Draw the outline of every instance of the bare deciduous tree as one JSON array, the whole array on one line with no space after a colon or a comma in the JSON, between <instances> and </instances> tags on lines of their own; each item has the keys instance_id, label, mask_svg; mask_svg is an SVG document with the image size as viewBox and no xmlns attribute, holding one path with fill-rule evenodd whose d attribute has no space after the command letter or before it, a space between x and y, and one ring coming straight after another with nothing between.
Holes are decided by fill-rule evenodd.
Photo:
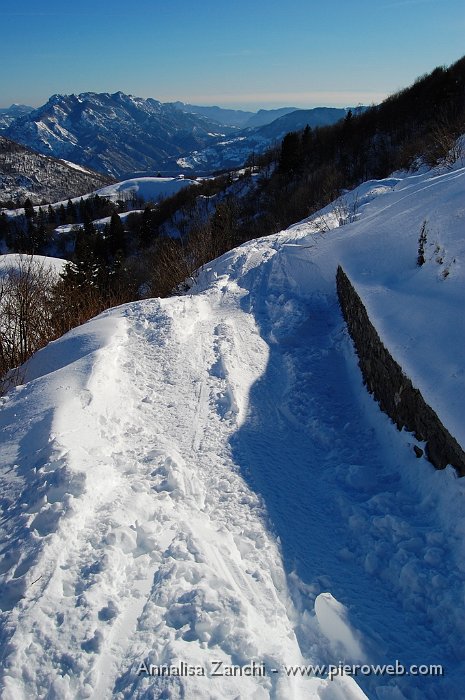
<instances>
[{"instance_id":1,"label":"bare deciduous tree","mask_svg":"<svg viewBox=\"0 0 465 700\"><path fill-rule=\"evenodd\" d=\"M50 304L52 292L58 276L54 269L34 256L17 255L16 263L2 270L0 281L0 377L5 377L7 373L23 364L34 352L49 342L54 336L51 306Z\"/></svg>"}]
</instances>

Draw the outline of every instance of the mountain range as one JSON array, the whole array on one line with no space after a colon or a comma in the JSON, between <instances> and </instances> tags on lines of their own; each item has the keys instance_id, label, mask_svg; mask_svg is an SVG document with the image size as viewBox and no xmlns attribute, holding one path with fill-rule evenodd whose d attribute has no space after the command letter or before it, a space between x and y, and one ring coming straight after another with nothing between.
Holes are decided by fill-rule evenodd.
<instances>
[{"instance_id":1,"label":"mountain range","mask_svg":"<svg viewBox=\"0 0 465 700\"><path fill-rule=\"evenodd\" d=\"M262 108L257 112L222 108L217 106L199 106L177 101L171 104L182 111L202 115L216 121L220 124L243 128L259 127L269 123L280 117L297 110L297 107L287 107L268 110Z\"/></svg>"},{"instance_id":2,"label":"mountain range","mask_svg":"<svg viewBox=\"0 0 465 700\"><path fill-rule=\"evenodd\" d=\"M112 95L105 93L85 93L78 95L53 95L45 105L15 120L4 132L5 136L44 154L66 159L83 166L98 170L112 176L120 177L135 171L149 171L160 167L166 159L204 146L218 137L217 130L218 125L201 116L184 113L172 106L163 104L153 99L136 98L119 92Z\"/></svg>"},{"instance_id":3,"label":"mountain range","mask_svg":"<svg viewBox=\"0 0 465 700\"><path fill-rule=\"evenodd\" d=\"M32 111L35 108L24 105L14 104L7 108L0 108L0 130L5 129L19 117Z\"/></svg>"},{"instance_id":4,"label":"mountain range","mask_svg":"<svg viewBox=\"0 0 465 700\"><path fill-rule=\"evenodd\" d=\"M250 153L263 151L288 131L306 125L319 126L336 122L347 113L344 109L319 108L312 110L296 110L291 107L274 110L261 110L257 113L211 107L201 107L179 103L162 103L154 99L136 97L119 92L113 94L88 92L77 95L53 95L46 104L36 109L14 106L4 111L4 121L0 123L1 133L7 138L43 154L70 161L117 178L161 172L167 174L196 171L203 174L225 168L241 166Z\"/></svg>"}]
</instances>

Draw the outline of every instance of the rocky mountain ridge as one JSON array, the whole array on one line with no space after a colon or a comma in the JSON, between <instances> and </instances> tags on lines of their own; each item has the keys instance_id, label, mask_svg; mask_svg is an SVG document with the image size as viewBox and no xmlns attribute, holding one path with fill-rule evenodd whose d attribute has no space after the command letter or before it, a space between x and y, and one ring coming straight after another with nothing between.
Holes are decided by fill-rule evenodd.
<instances>
[{"instance_id":1,"label":"rocky mountain ridge","mask_svg":"<svg viewBox=\"0 0 465 700\"><path fill-rule=\"evenodd\" d=\"M114 94L104 93L83 93L79 95L53 95L45 105L17 119L3 132L6 137L44 154L66 159L115 177L122 177L136 171L151 171L159 169L166 159L204 146L225 135L224 129L218 135L218 124L198 115L189 114L153 99L138 98L119 92Z\"/></svg>"},{"instance_id":2,"label":"rocky mountain ridge","mask_svg":"<svg viewBox=\"0 0 465 700\"><path fill-rule=\"evenodd\" d=\"M2 130L3 135L40 153L64 159L117 178L127 178L135 175L174 174L194 171L199 174L241 166L251 153L263 151L290 130L301 128L302 120L313 127L334 123L345 115L346 110L333 108L261 110L257 114L214 107L198 107L181 103L163 103L151 98L136 97L119 92L113 94L88 92L77 95L53 95L45 105L18 117Z\"/></svg>"}]
</instances>

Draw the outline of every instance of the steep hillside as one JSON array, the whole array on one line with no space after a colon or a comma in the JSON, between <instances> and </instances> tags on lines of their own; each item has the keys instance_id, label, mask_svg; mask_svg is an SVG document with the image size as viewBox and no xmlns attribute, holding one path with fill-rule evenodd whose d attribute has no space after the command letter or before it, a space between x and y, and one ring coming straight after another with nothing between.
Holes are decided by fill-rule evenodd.
<instances>
[{"instance_id":1,"label":"steep hillside","mask_svg":"<svg viewBox=\"0 0 465 700\"><path fill-rule=\"evenodd\" d=\"M52 694L65 700L88 696L98 698L243 698L358 700L366 696L380 700L440 700L461 697L465 660L463 648L465 486L450 467L440 472L414 454L415 437L397 431L365 391L337 301L334 276L339 262L348 270L386 343L460 441L465 371L460 350L465 342L463 243L462 233L465 168L456 167L368 182L308 220L275 235L249 242L205 266L188 295L132 303L109 311L40 351L27 365L24 385L1 400L0 424L4 438L1 475L3 501L0 615L4 697L13 700ZM429 223L424 265L417 265L419 233L425 220ZM214 675L214 669L246 668L254 660L265 672ZM365 664L334 677L327 664ZM391 671L370 669L372 664L391 664ZM156 675L164 663L172 673Z\"/></svg>"},{"instance_id":2,"label":"steep hillside","mask_svg":"<svg viewBox=\"0 0 465 700\"><path fill-rule=\"evenodd\" d=\"M109 177L72 164L39 154L0 135L0 206L4 206L9 202L23 204L26 198L30 199L33 204L38 204L45 200L50 202L79 196L103 186L111 181Z\"/></svg>"},{"instance_id":3,"label":"steep hillside","mask_svg":"<svg viewBox=\"0 0 465 700\"><path fill-rule=\"evenodd\" d=\"M313 128L335 124L347 115L349 109L327 108L326 106L307 110L296 110L280 116L272 122L264 125L258 130L259 135L271 139L282 139L286 133L298 130L303 130L307 125Z\"/></svg>"},{"instance_id":4,"label":"steep hillside","mask_svg":"<svg viewBox=\"0 0 465 700\"><path fill-rule=\"evenodd\" d=\"M261 155L257 152L252 162L259 168L258 186L240 208L239 217L243 224L241 234L245 237L257 236L281 229L319 209L345 191L370 178L383 178L398 169L417 169L422 165L453 164L460 153L460 135L465 132L465 57L448 67L440 67L416 80L414 84L391 96L378 105L367 108L360 113L349 111L344 119L332 125L313 128L309 126L300 131L292 131L284 136L281 143ZM294 117L288 114L283 120Z\"/></svg>"}]
</instances>

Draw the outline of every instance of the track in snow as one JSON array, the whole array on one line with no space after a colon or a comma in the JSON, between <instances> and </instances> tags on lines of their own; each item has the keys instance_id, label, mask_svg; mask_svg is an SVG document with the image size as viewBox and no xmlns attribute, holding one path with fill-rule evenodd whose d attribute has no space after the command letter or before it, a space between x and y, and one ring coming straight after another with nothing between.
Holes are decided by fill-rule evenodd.
<instances>
[{"instance_id":1,"label":"track in snow","mask_svg":"<svg viewBox=\"0 0 465 700\"><path fill-rule=\"evenodd\" d=\"M464 657L458 641L464 632L455 612L462 605L463 577L430 501L420 502L421 494L402 480L403 465L398 452L388 453L386 438L375 429L379 426L398 442L397 431L366 396L333 288L304 293L292 281L293 262L306 253L290 250L288 259L278 254L261 267L261 275L251 279L248 303L271 350L266 370L250 391L248 419L232 437L233 458L253 490L262 495L273 529L281 544L285 568L290 578L296 605L302 612L313 609L314 598L327 590L350 609L352 624L360 631L366 659L373 663L434 664L444 664L445 679L426 677L356 678L369 697L397 697L395 687L414 700L452 698L460 682L456 662ZM298 636L304 653L315 653L313 637L306 639L305 621ZM324 646L320 661L337 664L335 645ZM400 456L409 459L408 448Z\"/></svg>"},{"instance_id":2,"label":"track in snow","mask_svg":"<svg viewBox=\"0 0 465 700\"><path fill-rule=\"evenodd\" d=\"M92 354L85 342L71 363L18 391L19 401L53 400L60 391L61 403L45 416L28 414L15 478L19 484L17 502L4 504L14 537L3 561L9 580L3 599L2 633L5 697L11 700L30 698L152 698L356 699L363 696L351 680L288 679L282 674L240 679L152 678L136 674L140 662L159 664L182 660L206 666L213 658L241 665L256 657L270 666L307 662L337 663L347 650L336 648L329 629L319 629L312 609L317 594L330 592L347 607L366 660L373 663L441 663L459 668L461 630L454 612L462 602L463 581L433 509L403 477L403 460L411 459L405 443L364 396L332 286L312 276L310 253L304 247L275 245L273 237L228 254L216 267L215 280L192 296L134 303L105 315L119 324L108 345ZM451 698L460 683L452 672L444 678L358 678L371 697L386 700ZM74 391L73 376L82 371L86 384ZM299 266L303 266L307 287L299 284ZM12 426L17 407L11 398ZM28 483L29 468L37 481ZM398 448L389 454L389 441Z\"/></svg>"},{"instance_id":3,"label":"track in snow","mask_svg":"<svg viewBox=\"0 0 465 700\"><path fill-rule=\"evenodd\" d=\"M97 353L87 385L71 403L62 405L54 421L54 440L67 456L69 466L84 477L85 486L61 519L57 532L44 530L36 561L24 573L39 583L34 595L28 592L20 602L20 623L3 630L6 673L3 680L8 700L32 697L91 698L187 697L317 698L328 683L317 679L290 680L281 674L258 678L155 678L136 674L141 662L159 665L183 660L209 668L212 660L242 665L254 658L271 666L304 661L295 634L287 587L277 544L267 531L259 499L250 491L232 462L228 440L243 412L244 386L264 369L263 343L254 329L253 318L232 306L213 308L208 300L196 297L129 305L123 313L124 329L110 345ZM46 501L41 511L44 519L52 506ZM237 343L245 336L249 349Z\"/></svg>"}]
</instances>

